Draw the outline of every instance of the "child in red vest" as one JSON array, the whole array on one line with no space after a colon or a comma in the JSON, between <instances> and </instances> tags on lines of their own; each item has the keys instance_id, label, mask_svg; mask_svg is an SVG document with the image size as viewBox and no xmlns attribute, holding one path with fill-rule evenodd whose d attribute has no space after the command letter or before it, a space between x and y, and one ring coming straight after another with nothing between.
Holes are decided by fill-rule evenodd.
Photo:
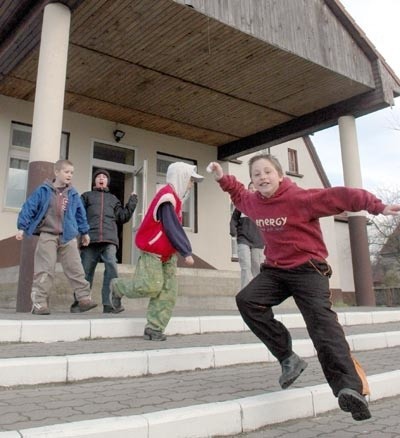
<instances>
[{"instance_id":1,"label":"child in red vest","mask_svg":"<svg viewBox=\"0 0 400 438\"><path fill-rule=\"evenodd\" d=\"M164 331L171 317L177 296L177 281L176 277L177 261L177 253L181 254L188 267L194 264L191 245L182 226L182 205L194 183L203 181L203 177L196 173L196 166L181 162L175 162L168 166L166 177L167 184L156 193L137 232L135 241L136 245L141 251L136 267L133 279L116 278L111 281L110 303L117 312L121 305L121 298L124 296L129 298L150 297L147 313L147 322L144 332L144 339L163 342L166 338Z\"/></svg>"}]
</instances>

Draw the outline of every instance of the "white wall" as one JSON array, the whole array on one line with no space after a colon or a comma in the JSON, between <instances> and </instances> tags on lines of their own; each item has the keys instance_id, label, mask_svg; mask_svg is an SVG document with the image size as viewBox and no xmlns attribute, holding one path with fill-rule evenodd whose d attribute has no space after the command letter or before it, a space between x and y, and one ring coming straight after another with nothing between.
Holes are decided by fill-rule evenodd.
<instances>
[{"instance_id":1,"label":"white wall","mask_svg":"<svg viewBox=\"0 0 400 438\"><path fill-rule=\"evenodd\" d=\"M121 144L136 148L136 160L139 165L145 158L148 163L147 200L151 199L156 189L156 153L164 153L198 161L198 173L205 175L205 180L198 187L198 233L188 232L194 253L219 270L239 270L238 262L231 262L231 239L229 234L230 204L229 196L221 190L211 175L204 170L210 161L215 161L217 156L217 148L207 145L184 140L147 131L120 124L118 128L126 132ZM90 190L91 182L91 147L93 139L109 143L113 142L113 133L115 123L71 112L65 110L62 130L70 133L69 156L75 167L74 184L79 192ZM352 283L351 261L348 257L350 249L346 225L335 226L333 218L325 218L320 222L330 255L329 260L335 272L331 280L331 287L346 290L354 290ZM0 95L0 152L4 159L0 161L0 178L4 188L8 166L8 150L10 142L11 121L32 124L33 104ZM270 152L278 158L286 172L288 168L288 148L296 149L298 154L299 172L303 177L291 177L293 181L302 187L323 187L307 149L302 139L298 139L271 148ZM0 194L0 240L14 235L16 231L16 222L18 211L4 209L4 190ZM236 175L246 186L249 182L248 161L251 155L241 157L242 164L222 162L224 171Z\"/></svg>"},{"instance_id":2,"label":"white wall","mask_svg":"<svg viewBox=\"0 0 400 438\"><path fill-rule=\"evenodd\" d=\"M210 161L216 161L217 149L211 146L184 140L147 131L120 124L118 128L126 132L122 144L137 148L137 163L147 159L148 163L147 199L151 199L156 189L156 153L165 153L197 161L199 173L204 174L205 180L198 187L198 233L188 232L188 236L192 244L194 253L218 269L230 269L230 241L226 223L229 219L229 203L211 176L204 171ZM63 121L63 131L70 132L69 149L69 158L74 164L74 185L80 193L91 189L91 147L93 138L108 143L113 141L112 133L115 128L115 123L71 112L65 111ZM33 104L0 95L0 151L4 157L8 156L8 152L10 141L10 129L12 121L28 124L32 124ZM2 191L0 201L1 205L0 220L0 239L8 238L16 233L16 223L18 211L4 208L4 194ZM5 184L9 159L1 160L0 178Z\"/></svg>"}]
</instances>

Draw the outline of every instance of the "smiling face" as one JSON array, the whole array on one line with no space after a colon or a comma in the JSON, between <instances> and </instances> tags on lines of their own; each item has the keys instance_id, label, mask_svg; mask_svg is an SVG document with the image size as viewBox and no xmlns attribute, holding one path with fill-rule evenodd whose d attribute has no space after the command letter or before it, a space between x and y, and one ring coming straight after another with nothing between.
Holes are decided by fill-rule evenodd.
<instances>
[{"instance_id":1,"label":"smiling face","mask_svg":"<svg viewBox=\"0 0 400 438\"><path fill-rule=\"evenodd\" d=\"M108 186L108 178L105 174L101 173L97 175L94 182L95 182L95 187L104 189L105 188Z\"/></svg>"},{"instance_id":2,"label":"smiling face","mask_svg":"<svg viewBox=\"0 0 400 438\"><path fill-rule=\"evenodd\" d=\"M250 171L251 180L254 185L255 190L259 191L263 196L268 198L272 196L276 192L279 187L280 183L283 179L283 174L275 167L273 162L268 159L264 158L260 158L252 162L251 166Z\"/></svg>"}]
</instances>

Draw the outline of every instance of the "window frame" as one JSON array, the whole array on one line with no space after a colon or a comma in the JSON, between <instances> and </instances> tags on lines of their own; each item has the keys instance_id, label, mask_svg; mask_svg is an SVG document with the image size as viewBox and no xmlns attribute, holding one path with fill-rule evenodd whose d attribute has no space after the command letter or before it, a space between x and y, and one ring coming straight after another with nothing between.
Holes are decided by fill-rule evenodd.
<instances>
[{"instance_id":1,"label":"window frame","mask_svg":"<svg viewBox=\"0 0 400 438\"><path fill-rule=\"evenodd\" d=\"M185 205L189 205L189 216L188 225L182 224L185 231L189 231L193 233L198 233L198 191L197 185L195 182L190 192L189 198L185 201L182 207L182 212ZM166 184L166 174L161 174L158 170L158 160L161 159L168 162L171 164L179 161L187 163L198 167L197 160L177 156L169 154L162 152L156 152L156 191L157 191Z\"/></svg>"},{"instance_id":2,"label":"window frame","mask_svg":"<svg viewBox=\"0 0 400 438\"><path fill-rule=\"evenodd\" d=\"M21 208L23 203L26 199L27 184L28 176L31 143L32 127L33 125L15 121L11 121L10 128L10 136L7 160L7 165L5 179L5 190L3 200L3 211L19 211ZM25 186L24 191L23 200L19 206L7 204L9 196L8 195L10 188L10 178L11 160L15 159L27 162L27 168L22 170L26 170ZM15 130L27 132L30 134L29 143L28 147L13 145L13 139ZM69 133L62 131L60 146L60 151L59 155L60 159L67 159L69 152Z\"/></svg>"},{"instance_id":3,"label":"window frame","mask_svg":"<svg viewBox=\"0 0 400 438\"><path fill-rule=\"evenodd\" d=\"M298 157L297 150L292 148L288 148L288 170L290 173L299 174Z\"/></svg>"}]
</instances>

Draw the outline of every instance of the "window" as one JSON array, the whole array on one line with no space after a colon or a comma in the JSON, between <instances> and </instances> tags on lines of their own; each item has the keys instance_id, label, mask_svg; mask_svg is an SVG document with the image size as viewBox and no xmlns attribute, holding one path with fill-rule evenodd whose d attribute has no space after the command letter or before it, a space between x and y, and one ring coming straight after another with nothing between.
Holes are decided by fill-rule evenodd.
<instances>
[{"instance_id":1,"label":"window","mask_svg":"<svg viewBox=\"0 0 400 438\"><path fill-rule=\"evenodd\" d=\"M288 152L289 172L297 174L299 173L298 162L297 155L297 151L289 148L288 151Z\"/></svg>"},{"instance_id":2,"label":"window","mask_svg":"<svg viewBox=\"0 0 400 438\"><path fill-rule=\"evenodd\" d=\"M20 208L26 198L26 193L28 172L29 158L31 139L31 133L32 129L30 125L25 125L16 123L12 123L11 128L11 143L9 151L9 167L6 185L5 206L9 208ZM60 158L66 158L68 145L68 133L62 133L60 152Z\"/></svg>"},{"instance_id":3,"label":"window","mask_svg":"<svg viewBox=\"0 0 400 438\"><path fill-rule=\"evenodd\" d=\"M183 204L182 211L182 226L197 233L197 203L196 199L197 191L197 184L194 184L189 196ZM179 158L167 155L157 154L157 191L166 184L166 174L168 166L172 163L179 161L189 163L187 164L197 165L196 161L185 159Z\"/></svg>"},{"instance_id":4,"label":"window","mask_svg":"<svg viewBox=\"0 0 400 438\"><path fill-rule=\"evenodd\" d=\"M129 166L134 166L135 162L135 150L124 147L116 146L109 144L99 142L95 140L93 147L93 157L95 160L99 160L116 163Z\"/></svg>"}]
</instances>

